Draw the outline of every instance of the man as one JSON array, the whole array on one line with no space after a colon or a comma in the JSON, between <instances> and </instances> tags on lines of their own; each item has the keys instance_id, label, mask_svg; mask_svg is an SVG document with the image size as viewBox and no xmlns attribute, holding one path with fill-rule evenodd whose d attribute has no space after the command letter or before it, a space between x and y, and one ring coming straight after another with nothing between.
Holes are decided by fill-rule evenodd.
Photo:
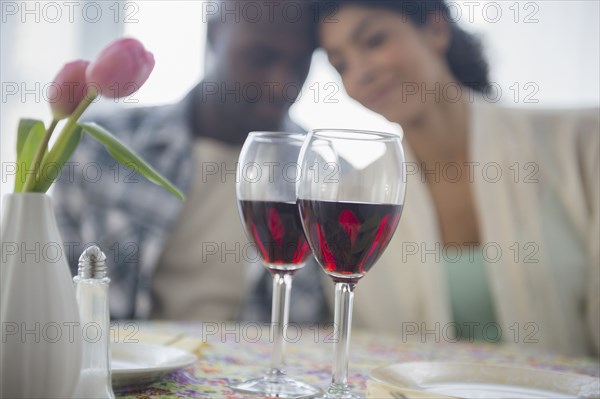
<instances>
[{"instance_id":1,"label":"man","mask_svg":"<svg viewBox=\"0 0 600 399\"><path fill-rule=\"evenodd\" d=\"M293 2L300 13L282 12L287 2L254 3L254 9L250 10L243 1L214 2L207 32L211 65L204 80L177 105L127 110L93 119L126 142L161 173L186 193L187 201L183 202L129 170L115 163L97 143L84 139L61 177L54 192L57 216L71 265L75 267L78 256L88 243L98 243L111 261L111 313L114 318L143 318L150 317L174 319L229 320L240 318L269 320L268 277L261 268L249 275L247 243L238 214L235 193L235 170L239 152L248 132L258 130L303 130L289 122L287 111L297 96L307 75L315 42L308 2ZM302 322L316 321L325 307L321 294L312 292L296 302L293 296L303 296L302 287L319 287L318 270L310 266L298 274L292 300L305 307L291 310L291 320Z\"/></svg>"}]
</instances>

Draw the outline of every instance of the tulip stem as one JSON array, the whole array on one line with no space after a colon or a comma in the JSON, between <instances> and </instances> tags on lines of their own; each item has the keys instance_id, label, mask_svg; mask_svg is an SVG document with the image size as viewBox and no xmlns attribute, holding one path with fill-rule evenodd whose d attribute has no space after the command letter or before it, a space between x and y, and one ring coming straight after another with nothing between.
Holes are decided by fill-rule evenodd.
<instances>
[{"instance_id":1,"label":"tulip stem","mask_svg":"<svg viewBox=\"0 0 600 399\"><path fill-rule=\"evenodd\" d=\"M98 94L94 91L87 94L68 118L55 143L54 144L52 149L60 149L65 147L70 137L71 133L75 130L76 124L79 118L96 98ZM50 137L58 122L59 121L54 118L40 146L37 150L34 160L34 173L28 176L22 192L35 191L35 185L38 180L37 176L40 170L42 159L48 145Z\"/></svg>"},{"instance_id":2,"label":"tulip stem","mask_svg":"<svg viewBox=\"0 0 600 399\"><path fill-rule=\"evenodd\" d=\"M43 157L46 152L50 138L58 123L60 119L53 118L44 136L40 145L37 149L33 159L33 173L27 176L22 192L32 191L37 181L37 176L40 169Z\"/></svg>"},{"instance_id":3,"label":"tulip stem","mask_svg":"<svg viewBox=\"0 0 600 399\"><path fill-rule=\"evenodd\" d=\"M94 101L97 96L96 92L92 90L92 93L88 93L78 105L71 115L68 118L66 123L58 137L55 146L62 145L66 143L75 127L76 124L79 118L93 101Z\"/></svg>"}]
</instances>

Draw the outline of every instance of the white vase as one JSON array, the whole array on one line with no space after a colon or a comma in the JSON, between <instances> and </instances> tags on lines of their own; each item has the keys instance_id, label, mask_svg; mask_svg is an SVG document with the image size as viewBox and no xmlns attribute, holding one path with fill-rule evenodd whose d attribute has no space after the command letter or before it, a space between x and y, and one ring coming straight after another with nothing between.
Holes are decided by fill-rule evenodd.
<instances>
[{"instance_id":1,"label":"white vase","mask_svg":"<svg viewBox=\"0 0 600 399\"><path fill-rule=\"evenodd\" d=\"M64 248L58 229L50 197L41 193L17 193L4 196L1 244L0 317L2 338L0 342L0 378L2 398L71 398L78 381L81 364L81 329L76 298Z\"/></svg>"}]
</instances>

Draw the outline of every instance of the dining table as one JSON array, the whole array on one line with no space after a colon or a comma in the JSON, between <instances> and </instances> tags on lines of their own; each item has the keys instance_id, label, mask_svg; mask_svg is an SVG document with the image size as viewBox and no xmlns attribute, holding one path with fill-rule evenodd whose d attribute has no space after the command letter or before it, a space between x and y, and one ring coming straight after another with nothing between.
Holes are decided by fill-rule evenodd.
<instances>
[{"instance_id":1,"label":"dining table","mask_svg":"<svg viewBox=\"0 0 600 399\"><path fill-rule=\"evenodd\" d=\"M193 364L166 374L148 385L141 387L115 390L116 397L131 399L170 398L258 398L255 396L236 392L229 387L232 383L264 374L269 368L272 344L268 326L264 323L251 323L146 321L142 322L136 321L126 325L121 322L120 331L114 339L130 342L152 341L154 337L162 337L163 344L170 345L177 341L187 340L187 348L198 357ZM352 331L349 365L349 383L365 394L372 370L386 365L409 362L452 362L502 365L581 374L600 379L600 365L597 358L564 355L537 348L535 343L526 345L517 345L505 342L458 342L433 334L420 338L358 330ZM285 359L287 375L325 389L331 381L332 343L335 338L330 325L291 325L286 330Z\"/></svg>"}]
</instances>

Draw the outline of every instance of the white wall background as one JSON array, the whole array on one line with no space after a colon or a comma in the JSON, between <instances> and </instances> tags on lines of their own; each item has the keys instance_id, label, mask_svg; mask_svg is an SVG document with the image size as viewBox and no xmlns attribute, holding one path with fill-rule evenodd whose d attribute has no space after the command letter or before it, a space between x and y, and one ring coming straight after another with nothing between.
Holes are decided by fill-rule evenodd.
<instances>
[{"instance_id":1,"label":"white wall background","mask_svg":"<svg viewBox=\"0 0 600 399\"><path fill-rule=\"evenodd\" d=\"M44 100L44 88L64 63L75 58L93 58L108 42L122 35L137 37L155 54L156 68L145 86L133 96L131 106L168 103L179 100L203 75L205 37L204 10L202 1L126 1L118 0L65 2L61 1L0 1L1 32L0 53L0 78L2 83L0 109L2 179L0 193L12 192L12 176L6 176L5 165L16 160L14 152L16 127L19 117L33 117L48 120L51 114ZM502 91L501 101L515 106L568 107L600 104L600 14L599 1L544 0L540 1L468 1L452 2L453 17L466 28L482 35L492 68L492 79ZM346 96L335 72L328 65L324 54L316 52L308 80L299 101L291 110L292 118L307 128L322 126L361 127L378 130L399 130L396 126L364 109ZM108 105L96 103L95 108Z\"/></svg>"}]
</instances>

